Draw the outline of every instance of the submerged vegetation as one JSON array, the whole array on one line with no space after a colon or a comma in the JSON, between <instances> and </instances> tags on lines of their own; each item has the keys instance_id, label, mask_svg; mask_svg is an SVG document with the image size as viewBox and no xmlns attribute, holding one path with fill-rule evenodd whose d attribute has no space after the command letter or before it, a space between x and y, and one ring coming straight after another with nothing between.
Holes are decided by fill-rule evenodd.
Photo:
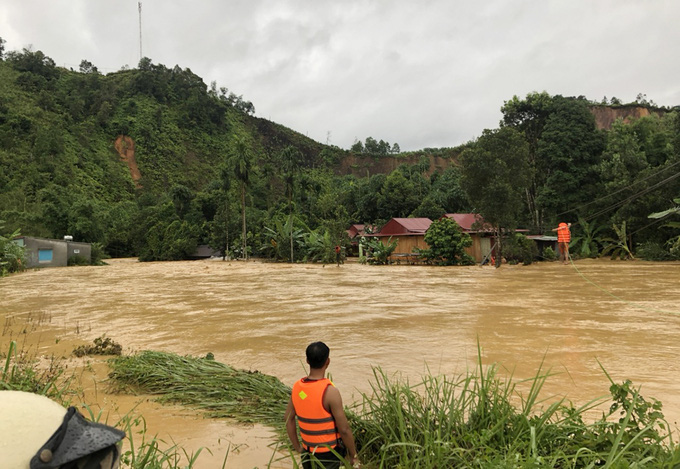
<instances>
[{"instance_id":1,"label":"submerged vegetation","mask_svg":"<svg viewBox=\"0 0 680 469\"><path fill-rule=\"evenodd\" d=\"M629 380L617 385L609 376L611 399L599 398L578 407L563 398L544 397L541 389L552 373L539 369L533 378L522 380L500 376L498 365L483 366L479 357L476 368L456 376L427 374L414 382L396 375L389 376L379 368L374 368L371 393L361 393L361 400L346 410L364 468L447 468L470 467L486 468L509 467L517 468L540 467L562 468L631 467L674 468L680 466L680 450L662 413L662 404L654 399L645 399ZM274 377L255 372L234 369L211 358L196 358L167 353L146 351L140 354L110 358L110 385L119 392L153 394L163 403L180 403L200 410L208 416L265 424L278 431L277 449L287 445L283 417L291 389ZM164 469L191 468L200 457L201 449L191 454L174 444L170 445L149 434L143 417L128 414L115 423L105 422L126 431L127 437L121 460L124 467ZM0 372L0 390L21 390L43 394L67 406L67 398L77 392L74 381L63 377L63 366L52 366L49 373L37 372L35 362L17 353L16 342L11 342ZM95 414L87 405L83 411L91 420L100 421L103 413ZM272 456L272 461L292 458L289 452ZM226 452L223 467L229 466Z\"/></svg>"},{"instance_id":2,"label":"submerged vegetation","mask_svg":"<svg viewBox=\"0 0 680 469\"><path fill-rule=\"evenodd\" d=\"M456 377L427 375L415 384L375 368L371 394L362 394L362 401L347 411L357 443L360 459L366 468L545 467L581 468L594 467L676 467L680 462L680 449L672 439L659 402L643 398L628 380L621 384L610 383L611 404L598 420L591 423L586 416L606 404L603 398L578 407L563 399L551 402L540 397L542 387L551 374L540 369L533 379L520 381L499 377L497 366L483 367L480 362L477 369ZM201 410L214 417L229 417L244 421L264 423L278 429L282 444L286 442L283 430L283 415L291 390L275 378L255 372L239 371L211 360L154 352L144 352L137 355L112 359L110 377L117 385L134 392L158 394L160 401L182 403Z\"/></svg>"}]
</instances>

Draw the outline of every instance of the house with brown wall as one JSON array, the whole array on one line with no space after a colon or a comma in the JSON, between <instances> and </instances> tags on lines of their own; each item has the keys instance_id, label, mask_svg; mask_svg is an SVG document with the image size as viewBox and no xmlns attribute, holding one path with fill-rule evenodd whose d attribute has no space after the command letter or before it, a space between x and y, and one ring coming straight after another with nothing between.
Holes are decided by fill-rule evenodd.
<instances>
[{"instance_id":1,"label":"house with brown wall","mask_svg":"<svg viewBox=\"0 0 680 469\"><path fill-rule=\"evenodd\" d=\"M425 249L429 247L424 240L425 233L433 221L428 218L393 218L377 233L366 236L379 237L384 244L390 238L397 241L397 246L392 256L391 261L412 257L414 248ZM476 262L480 262L490 253L493 246L493 232L490 226L478 214L468 213L459 214L455 213L450 213L443 216L454 220L460 227L463 232L471 236L473 244L465 250Z\"/></svg>"},{"instance_id":2,"label":"house with brown wall","mask_svg":"<svg viewBox=\"0 0 680 469\"><path fill-rule=\"evenodd\" d=\"M490 253L494 244L493 238L494 234L491 225L485 222L479 214L469 213L448 213L443 216L452 219L457 223L463 232L469 234L472 240L472 245L466 248L466 252L477 262L482 262Z\"/></svg>"},{"instance_id":3,"label":"house with brown wall","mask_svg":"<svg viewBox=\"0 0 680 469\"><path fill-rule=\"evenodd\" d=\"M433 221L428 218L393 218L385 224L379 232L366 236L378 237L385 244L390 237L393 241L397 241L397 245L390 259L392 261L396 261L402 258L408 258L412 257L414 248L425 249L429 247L424 240L425 233Z\"/></svg>"}]
</instances>

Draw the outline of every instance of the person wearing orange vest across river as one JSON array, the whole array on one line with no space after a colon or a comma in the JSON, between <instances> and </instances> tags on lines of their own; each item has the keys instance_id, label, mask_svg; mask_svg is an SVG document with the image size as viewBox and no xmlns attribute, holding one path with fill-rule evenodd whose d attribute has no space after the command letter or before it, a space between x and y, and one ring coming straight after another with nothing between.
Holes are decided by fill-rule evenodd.
<instances>
[{"instance_id":1,"label":"person wearing orange vest across river","mask_svg":"<svg viewBox=\"0 0 680 469\"><path fill-rule=\"evenodd\" d=\"M560 259L565 265L569 259L570 228L571 223L565 223L563 222L558 225L559 226L551 231L557 231L557 236L558 246L560 253Z\"/></svg>"},{"instance_id":2,"label":"person wearing orange vest across river","mask_svg":"<svg viewBox=\"0 0 680 469\"><path fill-rule=\"evenodd\" d=\"M306 348L306 358L310 368L309 375L301 379L294 384L285 415L287 433L295 450L301 453L302 465L304 469L319 468L341 468L347 462L358 468L358 462L354 438L345 413L340 393L330 380L325 377L330 362L328 346L322 342L314 342ZM297 434L296 419L300 429L301 442Z\"/></svg>"}]
</instances>

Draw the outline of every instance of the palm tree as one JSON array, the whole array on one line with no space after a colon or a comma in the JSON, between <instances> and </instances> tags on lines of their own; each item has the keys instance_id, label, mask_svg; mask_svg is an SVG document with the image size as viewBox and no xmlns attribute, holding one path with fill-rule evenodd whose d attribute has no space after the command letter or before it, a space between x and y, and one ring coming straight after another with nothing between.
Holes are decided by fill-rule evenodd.
<instances>
[{"instance_id":1,"label":"palm tree","mask_svg":"<svg viewBox=\"0 0 680 469\"><path fill-rule=\"evenodd\" d=\"M223 260L229 259L229 221L230 217L229 210L229 191L231 187L231 179L228 160L225 157L225 159L219 170L221 186L221 191L224 197L225 223L225 247Z\"/></svg>"},{"instance_id":2,"label":"palm tree","mask_svg":"<svg viewBox=\"0 0 680 469\"><path fill-rule=\"evenodd\" d=\"M287 146L282 153L282 170L283 178L285 183L286 193L288 200L289 222L291 226L290 233L290 262L294 263L294 248L292 222L293 223L292 203L295 185L295 181L299 167L299 163L301 159L301 154L294 146Z\"/></svg>"},{"instance_id":3,"label":"palm tree","mask_svg":"<svg viewBox=\"0 0 680 469\"><path fill-rule=\"evenodd\" d=\"M242 252L243 258L247 260L247 239L246 220L245 201L246 189L249 184L250 175L252 164L252 152L249 146L243 137L238 136L233 139L232 153L234 172L236 179L240 182L242 221Z\"/></svg>"}]
</instances>

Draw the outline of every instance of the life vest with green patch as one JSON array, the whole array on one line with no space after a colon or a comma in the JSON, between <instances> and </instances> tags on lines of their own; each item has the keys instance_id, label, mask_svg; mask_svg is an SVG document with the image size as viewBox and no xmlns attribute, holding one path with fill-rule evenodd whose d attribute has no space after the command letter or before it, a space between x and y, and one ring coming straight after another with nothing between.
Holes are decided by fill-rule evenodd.
<instances>
[{"instance_id":1,"label":"life vest with green patch","mask_svg":"<svg viewBox=\"0 0 680 469\"><path fill-rule=\"evenodd\" d=\"M298 421L303 447L308 451L316 453L328 452L337 445L340 437L332 414L324 408L323 403L324 395L328 386L333 386L332 382L326 378L314 380L305 377L295 383L292 392L292 399Z\"/></svg>"}]
</instances>

